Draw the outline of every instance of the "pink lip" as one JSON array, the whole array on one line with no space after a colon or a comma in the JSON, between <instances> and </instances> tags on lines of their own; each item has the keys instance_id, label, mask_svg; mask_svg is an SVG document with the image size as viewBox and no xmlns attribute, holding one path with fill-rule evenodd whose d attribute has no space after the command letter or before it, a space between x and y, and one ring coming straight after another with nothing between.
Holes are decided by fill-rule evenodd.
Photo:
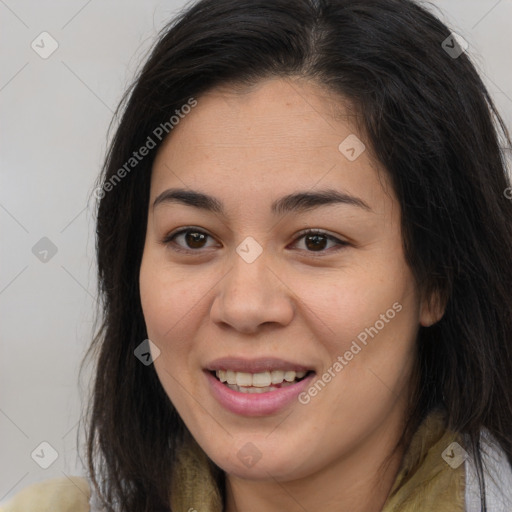
<instances>
[{"instance_id":1,"label":"pink lip","mask_svg":"<svg viewBox=\"0 0 512 512\"><path fill-rule=\"evenodd\" d=\"M209 371L205 371L212 394L223 407L233 413L246 416L263 416L272 414L279 411L297 400L298 395L308 387L315 374L314 372L297 383L272 391L251 394L238 392L231 389L221 382L213 375Z\"/></svg>"},{"instance_id":2,"label":"pink lip","mask_svg":"<svg viewBox=\"0 0 512 512\"><path fill-rule=\"evenodd\" d=\"M217 359L208 364L206 369L210 371L221 370L231 370L237 372L257 373L262 372L275 370L292 371L309 371L313 368L280 359L270 357L266 358L251 359L251 360L241 358L229 357Z\"/></svg>"}]
</instances>

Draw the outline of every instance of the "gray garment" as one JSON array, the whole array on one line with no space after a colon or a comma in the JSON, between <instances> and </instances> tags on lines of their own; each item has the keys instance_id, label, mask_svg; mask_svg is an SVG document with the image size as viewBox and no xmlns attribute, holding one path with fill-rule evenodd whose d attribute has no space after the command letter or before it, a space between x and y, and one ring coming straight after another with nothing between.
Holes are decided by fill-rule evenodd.
<instances>
[{"instance_id":1,"label":"gray garment","mask_svg":"<svg viewBox=\"0 0 512 512\"><path fill-rule=\"evenodd\" d=\"M481 448L485 485L486 503L488 512L512 512L512 470L509 464L505 453L493 437L487 430L483 430L481 436ZM474 459L469 455L465 462L466 476L466 512L481 512L480 495L480 491Z\"/></svg>"},{"instance_id":2,"label":"gray garment","mask_svg":"<svg viewBox=\"0 0 512 512\"><path fill-rule=\"evenodd\" d=\"M101 505L91 481L89 481L89 485L91 490L91 494L89 502L90 508L89 512L104 512L105 509L101 507Z\"/></svg>"}]
</instances>

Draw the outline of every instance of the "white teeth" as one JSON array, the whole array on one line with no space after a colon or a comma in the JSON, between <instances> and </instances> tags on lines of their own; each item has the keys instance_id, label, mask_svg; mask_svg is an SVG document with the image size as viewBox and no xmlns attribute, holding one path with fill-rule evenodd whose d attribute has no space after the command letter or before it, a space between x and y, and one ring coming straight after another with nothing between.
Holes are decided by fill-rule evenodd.
<instances>
[{"instance_id":1,"label":"white teeth","mask_svg":"<svg viewBox=\"0 0 512 512\"><path fill-rule=\"evenodd\" d=\"M253 374L245 372L236 372L229 370L216 370L216 376L221 382L226 383L231 387L233 386L250 388L249 387L261 388L259 389L270 387L275 384L293 383L296 379L300 379L306 375L307 371L289 371L275 370L271 372L267 371Z\"/></svg>"},{"instance_id":2,"label":"white teeth","mask_svg":"<svg viewBox=\"0 0 512 512\"><path fill-rule=\"evenodd\" d=\"M270 372L266 372L253 374L252 379L252 386L257 387L266 387L270 386L271 382L271 377Z\"/></svg>"},{"instance_id":3,"label":"white teeth","mask_svg":"<svg viewBox=\"0 0 512 512\"><path fill-rule=\"evenodd\" d=\"M252 394L257 393L257 394L266 392L273 391L280 389L284 387L292 385L292 383L287 382L283 382L279 388L273 386L261 387L240 387L236 385L232 385L228 384L227 386L231 389L243 393Z\"/></svg>"},{"instance_id":4,"label":"white teeth","mask_svg":"<svg viewBox=\"0 0 512 512\"><path fill-rule=\"evenodd\" d=\"M252 386L252 383L253 379L252 374L243 372L236 372L236 384L239 386Z\"/></svg>"},{"instance_id":5,"label":"white teeth","mask_svg":"<svg viewBox=\"0 0 512 512\"><path fill-rule=\"evenodd\" d=\"M291 381L295 380L296 372L294 371L286 371L284 375L284 379L288 382L293 382Z\"/></svg>"},{"instance_id":6,"label":"white teeth","mask_svg":"<svg viewBox=\"0 0 512 512\"><path fill-rule=\"evenodd\" d=\"M283 382L284 378L284 372L282 371L272 371L271 374L271 380L272 384L275 384Z\"/></svg>"}]
</instances>

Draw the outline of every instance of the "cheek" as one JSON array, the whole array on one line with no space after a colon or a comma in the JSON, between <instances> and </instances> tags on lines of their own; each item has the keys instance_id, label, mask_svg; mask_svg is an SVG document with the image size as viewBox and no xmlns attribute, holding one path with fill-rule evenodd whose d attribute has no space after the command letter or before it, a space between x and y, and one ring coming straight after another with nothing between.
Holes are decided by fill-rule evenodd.
<instances>
[{"instance_id":1,"label":"cheek","mask_svg":"<svg viewBox=\"0 0 512 512\"><path fill-rule=\"evenodd\" d=\"M178 341L178 337L186 337L188 326L192 323L188 319L196 315L209 286L195 279L177 271L164 262L160 261L149 252L144 254L141 266L139 280L141 302L145 321L149 337L164 345L170 340Z\"/></svg>"},{"instance_id":2,"label":"cheek","mask_svg":"<svg viewBox=\"0 0 512 512\"><path fill-rule=\"evenodd\" d=\"M196 372L199 364L198 359L199 354L197 332L208 315L208 297L213 283L217 281L214 274L203 272L199 275L197 268L178 269L167 261L158 253L149 251L144 254L141 266L139 280L141 301L148 338L156 344L160 350L160 355L155 361L155 368L161 383L169 397L184 419L188 417L188 411L193 410L193 403L188 402L190 395L200 396L198 376ZM183 385L190 392L183 394Z\"/></svg>"},{"instance_id":3,"label":"cheek","mask_svg":"<svg viewBox=\"0 0 512 512\"><path fill-rule=\"evenodd\" d=\"M154 364L159 379L169 398L176 408L183 408L183 395L181 391L182 381L187 378L183 371L186 366L191 349L190 343L185 342L191 338L188 328L190 324L187 319L196 301L194 295L189 293L191 288L184 280L176 279L177 274L172 272L148 250L143 256L140 269L139 282L141 302L148 338L158 346L160 353Z\"/></svg>"},{"instance_id":4,"label":"cheek","mask_svg":"<svg viewBox=\"0 0 512 512\"><path fill-rule=\"evenodd\" d=\"M334 416L342 418L348 410L354 412L359 410L361 402L367 405L366 412L361 412L360 423L375 421L375 417L382 415L403 392L406 388L415 357L415 340L417 335L419 307L409 281L382 280L363 289L359 287L347 288L345 294L331 295L329 304L340 312L337 323L333 323L333 330L336 334L326 343L331 360L324 370L335 374L334 383L331 389L336 398L332 397Z\"/></svg>"},{"instance_id":5,"label":"cheek","mask_svg":"<svg viewBox=\"0 0 512 512\"><path fill-rule=\"evenodd\" d=\"M304 311L310 311L307 315L315 325L314 330L330 347L330 352L338 352L347 350L353 340L361 333L377 324L377 330L381 333L393 331L410 331L418 314L415 298L407 270L402 269L398 272L391 268L386 269L388 274L380 269L372 271L371 266L353 267L349 270L325 275L302 274L291 281L294 283L294 292L305 306Z\"/></svg>"}]
</instances>

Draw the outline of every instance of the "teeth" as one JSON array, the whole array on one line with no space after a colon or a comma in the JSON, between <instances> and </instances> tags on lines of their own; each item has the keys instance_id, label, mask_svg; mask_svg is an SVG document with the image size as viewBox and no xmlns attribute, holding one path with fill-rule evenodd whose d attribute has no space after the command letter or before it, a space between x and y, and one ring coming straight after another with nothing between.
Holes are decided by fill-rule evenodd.
<instances>
[{"instance_id":1,"label":"teeth","mask_svg":"<svg viewBox=\"0 0 512 512\"><path fill-rule=\"evenodd\" d=\"M236 384L239 386L252 386L252 383L253 379L252 374L243 372L236 372Z\"/></svg>"},{"instance_id":2,"label":"teeth","mask_svg":"<svg viewBox=\"0 0 512 512\"><path fill-rule=\"evenodd\" d=\"M284 379L288 382L293 382L291 381L295 380L296 372L294 371L286 371L284 375Z\"/></svg>"},{"instance_id":3,"label":"teeth","mask_svg":"<svg viewBox=\"0 0 512 512\"><path fill-rule=\"evenodd\" d=\"M244 387L246 388L253 387L262 389L272 387L271 384L279 384L290 383L305 376L307 372L305 371L287 371L275 370L271 372L267 371L253 374L245 372L236 372L229 370L216 370L216 376L221 382L226 383L233 389L233 387Z\"/></svg>"},{"instance_id":4,"label":"teeth","mask_svg":"<svg viewBox=\"0 0 512 512\"><path fill-rule=\"evenodd\" d=\"M270 386L271 382L271 377L270 372L266 372L253 374L252 377L252 386L257 387L266 387Z\"/></svg>"},{"instance_id":5,"label":"teeth","mask_svg":"<svg viewBox=\"0 0 512 512\"><path fill-rule=\"evenodd\" d=\"M271 380L272 384L275 384L283 382L284 378L284 372L282 371L272 371L271 374Z\"/></svg>"},{"instance_id":6,"label":"teeth","mask_svg":"<svg viewBox=\"0 0 512 512\"><path fill-rule=\"evenodd\" d=\"M283 382L279 388L273 386L261 387L241 387L236 385L232 385L228 384L227 386L231 389L243 393L252 394L257 393L257 394L266 392L273 391L280 389L284 387L292 385L292 383L287 382Z\"/></svg>"}]
</instances>

